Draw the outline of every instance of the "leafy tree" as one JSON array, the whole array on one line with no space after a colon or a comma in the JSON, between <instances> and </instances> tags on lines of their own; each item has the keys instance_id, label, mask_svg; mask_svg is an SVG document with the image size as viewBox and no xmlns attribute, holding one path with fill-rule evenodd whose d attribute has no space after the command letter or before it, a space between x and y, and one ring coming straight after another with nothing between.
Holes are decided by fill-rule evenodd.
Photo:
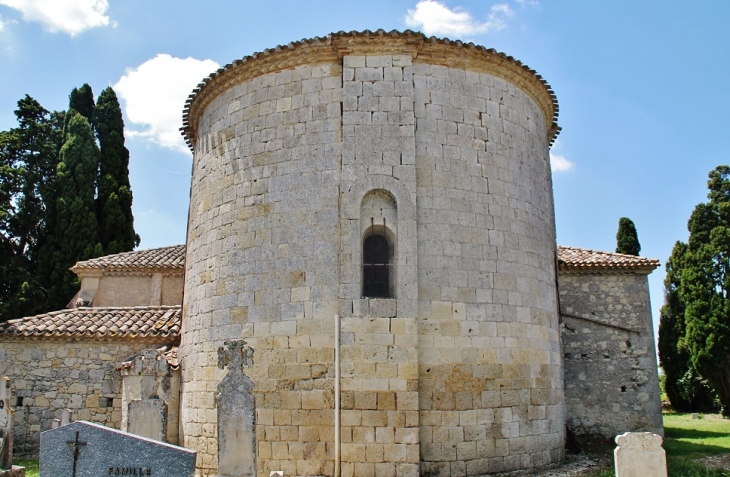
<instances>
[{"instance_id":1,"label":"leafy tree","mask_svg":"<svg viewBox=\"0 0 730 477\"><path fill-rule=\"evenodd\" d=\"M48 301L47 289L37 276L38 258L48 232L48 203L54 201L54 179L63 122L63 113L49 113L34 99L26 95L18 104L18 108L15 112L19 126L0 133L0 321L19 317L43 311Z\"/></svg>"},{"instance_id":2,"label":"leafy tree","mask_svg":"<svg viewBox=\"0 0 730 477\"><path fill-rule=\"evenodd\" d=\"M59 153L60 161L57 168L58 196L56 203L56 218L54 240L54 251L51 257L51 300L53 308L61 308L73 297L78 287L78 278L68 269L78 261L101 256L103 251L99 238L95 206L95 186L99 157L99 150L89 123L84 116L74 111L67 123L66 140Z\"/></svg>"},{"instance_id":3,"label":"leafy tree","mask_svg":"<svg viewBox=\"0 0 730 477\"><path fill-rule=\"evenodd\" d=\"M129 179L129 152L124 145L124 126L121 109L116 95L112 88L108 87L100 94L92 116L92 123L100 144L101 156L99 171L97 209L101 243L106 255L133 250L140 240L134 230L132 210L132 195Z\"/></svg>"},{"instance_id":4,"label":"leafy tree","mask_svg":"<svg viewBox=\"0 0 730 477\"><path fill-rule=\"evenodd\" d=\"M692 365L703 378L707 379L717 393L724 417L730 417L730 166L720 166L710 172L708 184L709 191L707 203L698 204L692 214L688 223L689 239L685 252L677 263L680 274L678 294L684 308L684 336L680 341L680 347L686 348Z\"/></svg>"},{"instance_id":5,"label":"leafy tree","mask_svg":"<svg viewBox=\"0 0 730 477\"><path fill-rule=\"evenodd\" d=\"M638 238L637 232L634 223L629 218L623 217L619 221L619 228L616 236L617 244L616 253L632 255L638 256L640 252L641 248Z\"/></svg>"},{"instance_id":6,"label":"leafy tree","mask_svg":"<svg viewBox=\"0 0 730 477\"><path fill-rule=\"evenodd\" d=\"M681 242L677 242L666 265L667 275L665 279L665 302L661 309L658 342L658 347L660 363L664 371L665 379L664 389L673 407L677 412L706 412L712 409L715 399L715 393L699 375L692 364L688 350L684 344L684 338L686 331L684 314L685 310L684 304L679 297L683 259L687 251L687 245Z\"/></svg>"}]
</instances>

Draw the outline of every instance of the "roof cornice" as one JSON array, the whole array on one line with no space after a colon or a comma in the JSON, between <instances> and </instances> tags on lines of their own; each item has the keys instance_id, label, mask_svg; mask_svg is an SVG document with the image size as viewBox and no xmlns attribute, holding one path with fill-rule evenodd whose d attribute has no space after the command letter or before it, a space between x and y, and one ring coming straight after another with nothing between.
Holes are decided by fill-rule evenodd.
<instances>
[{"instance_id":1,"label":"roof cornice","mask_svg":"<svg viewBox=\"0 0 730 477\"><path fill-rule=\"evenodd\" d=\"M220 94L236 85L259 76L309 64L336 63L345 55L410 55L414 60L493 75L512 83L531 96L543 113L547 129L548 142L552 144L560 130L557 123L558 113L557 99L551 87L539 74L511 56L471 43L425 36L421 33L408 30L403 32L378 30L374 32L367 30L360 32L337 32L326 36L302 40L252 54L218 69L199 83L188 98L183 111L183 126L180 130L191 150L195 149L199 121L206 109Z\"/></svg>"},{"instance_id":2,"label":"roof cornice","mask_svg":"<svg viewBox=\"0 0 730 477\"><path fill-rule=\"evenodd\" d=\"M660 266L659 260L650 258L609 252L598 251L576 247L558 246L557 252L558 260L558 270L560 274L634 274L647 275Z\"/></svg>"}]
</instances>

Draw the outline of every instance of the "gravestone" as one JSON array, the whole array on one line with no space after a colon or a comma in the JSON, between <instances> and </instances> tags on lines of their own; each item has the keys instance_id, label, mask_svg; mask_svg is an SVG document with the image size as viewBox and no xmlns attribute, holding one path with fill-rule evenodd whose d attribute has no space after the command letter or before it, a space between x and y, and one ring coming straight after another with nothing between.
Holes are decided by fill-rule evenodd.
<instances>
[{"instance_id":1,"label":"gravestone","mask_svg":"<svg viewBox=\"0 0 730 477\"><path fill-rule=\"evenodd\" d=\"M614 451L616 477L667 477L666 455L664 450L661 446L663 440L661 436L647 432L627 432L616 437L615 441L618 446Z\"/></svg>"},{"instance_id":2,"label":"gravestone","mask_svg":"<svg viewBox=\"0 0 730 477\"><path fill-rule=\"evenodd\" d=\"M25 467L13 466L12 463L13 425L13 411L10 406L11 391L9 378L5 377L0 381L0 477L25 477Z\"/></svg>"},{"instance_id":3,"label":"gravestone","mask_svg":"<svg viewBox=\"0 0 730 477\"><path fill-rule=\"evenodd\" d=\"M129 402L127 432L144 437L162 441L166 441L167 413L167 404L164 400L158 399L140 399Z\"/></svg>"},{"instance_id":4,"label":"gravestone","mask_svg":"<svg viewBox=\"0 0 730 477\"><path fill-rule=\"evenodd\" d=\"M255 408L254 397L252 393L254 386L253 381L243 373L243 366L249 367L253 365L254 349L247 345L245 340L233 340L224 342L224 347L218 348L218 368L223 369L228 368L228 373L218 385L217 407L218 429L218 477L256 477L256 458Z\"/></svg>"},{"instance_id":5,"label":"gravestone","mask_svg":"<svg viewBox=\"0 0 730 477\"><path fill-rule=\"evenodd\" d=\"M12 464L12 445L13 441L12 428L12 411L10 407L10 391L9 378L5 377L0 383L0 470L6 470L11 468Z\"/></svg>"},{"instance_id":6,"label":"gravestone","mask_svg":"<svg viewBox=\"0 0 730 477\"><path fill-rule=\"evenodd\" d=\"M85 421L77 421L68 425L46 431L41 434L40 463L40 477L91 477L124 475L166 477L193 477L195 469L196 452L191 450L142 437Z\"/></svg>"},{"instance_id":7,"label":"gravestone","mask_svg":"<svg viewBox=\"0 0 730 477\"><path fill-rule=\"evenodd\" d=\"M177 431L179 383L179 374L175 374L164 353L156 349L150 348L143 350L130 361L124 363L118 368L122 375L122 403L121 430L146 437L173 443L177 442L178 436Z\"/></svg>"}]
</instances>

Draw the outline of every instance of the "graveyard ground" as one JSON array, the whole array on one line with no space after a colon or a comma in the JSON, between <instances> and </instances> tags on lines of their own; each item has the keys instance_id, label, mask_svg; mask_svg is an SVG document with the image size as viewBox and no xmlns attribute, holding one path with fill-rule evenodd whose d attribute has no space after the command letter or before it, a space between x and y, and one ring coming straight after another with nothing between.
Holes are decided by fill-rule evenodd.
<instances>
[{"instance_id":1,"label":"graveyard ground","mask_svg":"<svg viewBox=\"0 0 730 477\"><path fill-rule=\"evenodd\" d=\"M730 420L726 420L717 414L700 414L701 419L692 419L690 414L684 413L664 412L665 439L663 446L667 452L668 473L669 477L730 477ZM590 472L583 474L570 474L588 477L613 477L612 461L606 469L600 472ZM605 449L597 448L592 450L599 453L612 453L614 445L606 443Z\"/></svg>"},{"instance_id":2,"label":"graveyard ground","mask_svg":"<svg viewBox=\"0 0 730 477\"><path fill-rule=\"evenodd\" d=\"M669 477L730 477L730 420L725 420L715 414L701 414L699 419L692 419L690 414L666 412L664 416L665 434L664 447L667 453ZM565 464L536 475L544 477L565 477L569 476L592 477L610 477L614 476L612 456L614 445L609 442L597 444L578 456L569 456ZM26 477L38 477L38 460L28 459L16 459L14 464L26 466ZM529 475L520 473L510 473L509 475Z\"/></svg>"}]
</instances>

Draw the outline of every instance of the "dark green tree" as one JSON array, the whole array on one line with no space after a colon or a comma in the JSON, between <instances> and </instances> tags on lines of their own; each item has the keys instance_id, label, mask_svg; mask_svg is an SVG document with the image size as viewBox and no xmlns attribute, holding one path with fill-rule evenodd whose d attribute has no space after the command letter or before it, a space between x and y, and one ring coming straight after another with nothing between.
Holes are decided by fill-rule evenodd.
<instances>
[{"instance_id":1,"label":"dark green tree","mask_svg":"<svg viewBox=\"0 0 730 477\"><path fill-rule=\"evenodd\" d=\"M74 88L70 94L69 99L69 110L74 110L82 115L89 121L91 121L92 116L95 105L93 92L91 87L86 83L79 88Z\"/></svg>"},{"instance_id":2,"label":"dark green tree","mask_svg":"<svg viewBox=\"0 0 730 477\"><path fill-rule=\"evenodd\" d=\"M638 256L640 252L641 248L638 238L637 232L634 223L629 218L623 217L619 221L619 228L616 236L617 244L616 253L632 255Z\"/></svg>"},{"instance_id":3,"label":"dark green tree","mask_svg":"<svg viewBox=\"0 0 730 477\"><path fill-rule=\"evenodd\" d=\"M134 231L132 209L132 194L129 179L129 152L124 144L124 124L120 105L116 95L112 88L108 87L100 94L92 116L92 124L99 142L101 154L98 183L97 214L101 244L106 254L112 254L133 250L139 243L139 237Z\"/></svg>"},{"instance_id":4,"label":"dark green tree","mask_svg":"<svg viewBox=\"0 0 730 477\"><path fill-rule=\"evenodd\" d=\"M674 410L680 412L706 412L711 411L715 400L715 393L703 378L699 374L692 364L689 353L684 341L686 330L684 314L686 309L679 295L679 290L684 257L687 251L687 244L678 241L675 245L672 253L666 265L667 274L665 280L665 300L660 312L660 320L658 342L659 360L665 375L665 390Z\"/></svg>"},{"instance_id":5,"label":"dark green tree","mask_svg":"<svg viewBox=\"0 0 730 477\"><path fill-rule=\"evenodd\" d=\"M64 141L68 130L68 122L74 113L78 113L85 117L91 123L95 103L92 88L86 83L79 88L74 88L69 95L69 107L65 119L63 130Z\"/></svg>"},{"instance_id":6,"label":"dark green tree","mask_svg":"<svg viewBox=\"0 0 730 477\"><path fill-rule=\"evenodd\" d=\"M54 240L55 247L51 259L51 297L52 307L56 309L65 306L78 290L78 278L68 269L78 261L101 256L103 251L99 238L95 202L95 186L99 161L99 150L89 123L83 115L72 111L72 116L67 122L66 139L59 153L60 161L57 168L58 196L56 203L56 218Z\"/></svg>"},{"instance_id":7,"label":"dark green tree","mask_svg":"<svg viewBox=\"0 0 730 477\"><path fill-rule=\"evenodd\" d=\"M709 173L708 189L708 202L697 205L688 222L689 238L686 252L682 258L679 290L679 297L684 307L685 334L681 342L688 352L692 364L699 374L708 381L717 393L724 417L730 417L730 166L720 166Z\"/></svg>"},{"instance_id":8,"label":"dark green tree","mask_svg":"<svg viewBox=\"0 0 730 477\"><path fill-rule=\"evenodd\" d=\"M54 201L55 170L63 122L63 113L49 113L34 99L26 95L18 104L18 108L15 112L19 126L0 133L0 321L19 317L44 311L48 301L48 295L45 284L38 278L38 268L39 257L49 231L48 226L48 205Z\"/></svg>"}]
</instances>

